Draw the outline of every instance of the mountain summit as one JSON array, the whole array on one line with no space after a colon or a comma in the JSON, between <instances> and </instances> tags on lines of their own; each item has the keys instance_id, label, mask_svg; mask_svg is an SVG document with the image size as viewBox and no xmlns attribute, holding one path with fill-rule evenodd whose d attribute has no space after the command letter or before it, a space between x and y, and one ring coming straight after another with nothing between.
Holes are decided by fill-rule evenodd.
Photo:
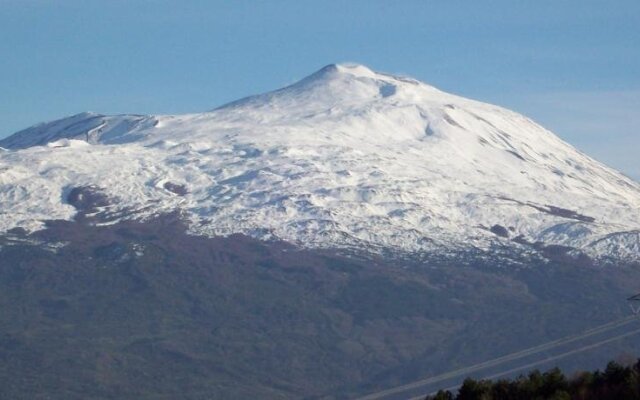
<instances>
[{"instance_id":1,"label":"mountain summit","mask_svg":"<svg viewBox=\"0 0 640 400\"><path fill-rule=\"evenodd\" d=\"M201 114L153 116L81 114L29 128L0 141L0 171L1 231L17 227L33 230L42 228L44 220L73 218L79 210L70 195L86 187L107 198L96 210L106 223L129 218L138 219L179 210L193 233L211 236L240 233L267 240L279 239L307 247L338 248L369 252L391 251L406 254L452 254L466 250L533 253L554 246L572 257L586 256L614 260L638 261L640 257L640 184L584 155L528 118L500 107L454 96L412 79L375 72L363 65L330 65L292 85L279 90L242 99Z\"/></svg>"}]
</instances>

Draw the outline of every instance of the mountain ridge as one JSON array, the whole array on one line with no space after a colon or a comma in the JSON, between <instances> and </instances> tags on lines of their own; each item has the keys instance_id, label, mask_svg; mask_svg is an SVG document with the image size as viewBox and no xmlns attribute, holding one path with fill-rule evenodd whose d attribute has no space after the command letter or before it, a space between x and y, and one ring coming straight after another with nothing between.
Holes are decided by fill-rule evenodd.
<instances>
[{"instance_id":1,"label":"mountain ridge","mask_svg":"<svg viewBox=\"0 0 640 400\"><path fill-rule=\"evenodd\" d=\"M77 212L65 196L74 188L95 186L114 202L103 208L113 214L139 219L176 210L183 212L192 233L214 236L240 233L264 240L279 239L307 247L337 247L375 251L389 250L413 253L456 252L471 246L488 252L506 246L520 252L538 251L533 246L566 246L568 255L631 261L640 260L640 217L640 184L581 153L528 118L503 108L449 94L412 79L375 72L358 64L331 64L294 84L275 91L241 99L200 114L154 116L81 114L26 129L0 141L0 146L11 150L0 154L0 199L9 206L0 221L0 230L22 227L30 230L41 229L46 219L73 219Z\"/></svg>"}]
</instances>

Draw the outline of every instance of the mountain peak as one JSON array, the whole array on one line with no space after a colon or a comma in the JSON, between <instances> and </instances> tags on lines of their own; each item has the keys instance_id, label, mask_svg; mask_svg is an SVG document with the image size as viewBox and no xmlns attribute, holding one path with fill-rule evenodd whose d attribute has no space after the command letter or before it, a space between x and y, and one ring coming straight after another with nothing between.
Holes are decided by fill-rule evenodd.
<instances>
[{"instance_id":1,"label":"mountain peak","mask_svg":"<svg viewBox=\"0 0 640 400\"><path fill-rule=\"evenodd\" d=\"M380 101L396 103L417 104L432 100L442 102L452 96L438 90L417 80L375 71L361 64L349 63L328 65L300 80L284 88L271 92L247 97L224 105L215 110L222 110L227 109L260 110L271 113L276 109L281 110L287 109L290 116L318 113L332 109L342 108L365 107Z\"/></svg>"},{"instance_id":2,"label":"mountain peak","mask_svg":"<svg viewBox=\"0 0 640 400\"><path fill-rule=\"evenodd\" d=\"M356 77L377 78L377 73L365 66L360 64L354 63L340 63L338 64L330 64L320 69L319 71L312 75L326 76L337 75L335 74L348 75Z\"/></svg>"},{"instance_id":3,"label":"mountain peak","mask_svg":"<svg viewBox=\"0 0 640 400\"><path fill-rule=\"evenodd\" d=\"M408 83L415 84L419 83L426 87L429 87L413 79L389 74L372 70L372 69L364 65L355 63L339 63L337 64L330 64L322 68L316 72L304 78L292 86L304 85L311 83L327 83L337 81L347 82L356 81L362 84L364 83L376 85L392 83L399 84Z\"/></svg>"}]
</instances>

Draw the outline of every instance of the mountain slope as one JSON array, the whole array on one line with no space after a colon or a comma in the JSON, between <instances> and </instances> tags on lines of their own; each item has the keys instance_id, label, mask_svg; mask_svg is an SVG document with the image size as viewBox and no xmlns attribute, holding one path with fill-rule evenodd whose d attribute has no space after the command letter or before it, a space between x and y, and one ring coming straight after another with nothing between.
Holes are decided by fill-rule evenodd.
<instances>
[{"instance_id":1,"label":"mountain slope","mask_svg":"<svg viewBox=\"0 0 640 400\"><path fill-rule=\"evenodd\" d=\"M596 337L604 339L639 328L636 321L631 321L625 298L639 288L640 268L596 268L552 263L531 264L529 268L505 268L497 258L483 265L393 262L380 257L361 259L337 255L331 251L298 248L282 243L268 243L238 235L212 238L187 234L181 220L167 215L142 222L122 221L104 227L64 220L48 224L48 228L31 234L11 233L0 238L0 398L15 400L49 399L53 400L228 399L350 399L466 367L623 319L629 323ZM640 346L636 336L559 361L569 371L595 367L620 354L638 354ZM569 346L552 348L539 355L498 365L496 373L601 340L593 338ZM450 383L419 387L415 396L462 382L462 376ZM481 371L478 379L493 370Z\"/></svg>"},{"instance_id":2,"label":"mountain slope","mask_svg":"<svg viewBox=\"0 0 640 400\"><path fill-rule=\"evenodd\" d=\"M640 185L583 154L527 118L499 107L451 95L411 79L378 73L359 65L330 65L293 85L274 92L246 98L205 113L173 116L105 116L87 113L27 129L0 142L9 151L0 153L0 231L14 228L39 229L46 219L72 219L78 210L68 196L77 188L91 188L108 199L96 210L104 224L130 218L138 219L180 210L193 233L211 236L241 233L261 239L280 239L307 247L338 248L375 252L388 251L412 254L454 254L468 247L482 251L533 252L552 245L574 257L581 252L593 258L640 261Z\"/></svg>"}]
</instances>

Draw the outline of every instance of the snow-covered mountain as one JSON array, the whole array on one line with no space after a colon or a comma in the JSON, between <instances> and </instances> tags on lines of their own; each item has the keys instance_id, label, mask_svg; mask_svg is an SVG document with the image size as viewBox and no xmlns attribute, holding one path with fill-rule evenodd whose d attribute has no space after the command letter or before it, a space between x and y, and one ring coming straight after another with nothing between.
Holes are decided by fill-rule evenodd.
<instances>
[{"instance_id":1,"label":"snow-covered mountain","mask_svg":"<svg viewBox=\"0 0 640 400\"><path fill-rule=\"evenodd\" d=\"M294 84L276 91L243 99L205 113L160 116L80 114L29 128L0 141L0 178L0 232L19 226L32 231L41 228L46 219L73 219L77 211L68 200L74 188L93 188L111 199L100 210L103 224L126 218L143 219L152 215L180 210L193 233L212 236L241 233L262 239L279 239L310 247L430 253L458 251L462 249L532 249L533 243L566 246L593 257L640 261L640 184L586 156L528 118L503 108L451 95L412 79L379 73L360 65L330 65Z\"/></svg>"}]
</instances>

